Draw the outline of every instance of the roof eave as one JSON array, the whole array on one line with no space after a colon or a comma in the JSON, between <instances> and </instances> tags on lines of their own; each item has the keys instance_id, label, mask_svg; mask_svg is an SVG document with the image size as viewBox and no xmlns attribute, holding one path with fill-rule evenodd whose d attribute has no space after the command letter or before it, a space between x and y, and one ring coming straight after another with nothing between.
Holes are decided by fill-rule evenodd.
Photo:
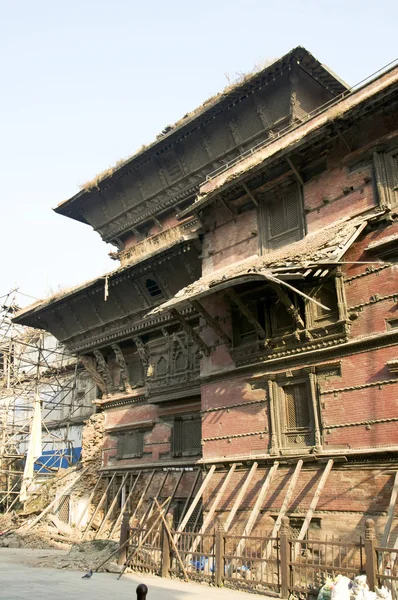
<instances>
[{"instance_id":1,"label":"roof eave","mask_svg":"<svg viewBox=\"0 0 398 600\"><path fill-rule=\"evenodd\" d=\"M278 64L294 61L299 54L300 56L304 53L305 58L313 62L314 67L320 68L331 77L331 82L336 83L342 88L338 90L341 93L350 89L347 83L335 75L333 71L319 61L307 50L303 46L298 46L293 49L260 71L256 73L246 81L239 83L226 93L221 93L215 97L214 101L205 105L189 118L183 121L166 134L155 140L140 152L134 155L110 175L104 178L100 183L107 181L117 173L121 173L124 168L131 168L131 164L135 161L151 153L155 147L171 138L177 136L181 130L189 126L196 121L200 120L210 109L214 109L223 101L234 94L236 95L251 83L275 69ZM56 213L87 223L73 214L69 209L78 201L94 192L100 188L94 188L90 190L83 189L69 199L62 202L53 209Z\"/></svg>"}]
</instances>

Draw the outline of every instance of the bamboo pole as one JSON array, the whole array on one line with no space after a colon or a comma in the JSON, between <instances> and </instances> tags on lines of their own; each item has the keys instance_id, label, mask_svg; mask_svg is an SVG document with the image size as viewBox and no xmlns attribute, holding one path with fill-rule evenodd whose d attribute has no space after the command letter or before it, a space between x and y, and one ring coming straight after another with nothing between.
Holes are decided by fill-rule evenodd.
<instances>
[{"instance_id":1,"label":"bamboo pole","mask_svg":"<svg viewBox=\"0 0 398 600\"><path fill-rule=\"evenodd\" d=\"M179 531L183 531L189 520L195 508L202 496L209 483L216 468L216 465L212 465L194 499L185 516L183 520L179 526ZM174 538L174 543L176 543L179 538L179 534L177 533Z\"/></svg>"},{"instance_id":2,"label":"bamboo pole","mask_svg":"<svg viewBox=\"0 0 398 600\"><path fill-rule=\"evenodd\" d=\"M83 535L82 540L86 540L89 531L91 526L103 503L112 484L116 474L114 473L111 478L95 510L88 523Z\"/></svg>"},{"instance_id":3,"label":"bamboo pole","mask_svg":"<svg viewBox=\"0 0 398 600\"><path fill-rule=\"evenodd\" d=\"M225 523L225 532L228 532L230 526L242 502L247 490L249 485L258 466L258 462L254 462L248 474L242 487L241 487L237 497L235 501L231 511Z\"/></svg>"},{"instance_id":4,"label":"bamboo pole","mask_svg":"<svg viewBox=\"0 0 398 600\"><path fill-rule=\"evenodd\" d=\"M99 476L99 477L94 487L94 488L89 497L85 507L78 519L75 525L77 529L79 527L88 509L93 498L102 480L102 476Z\"/></svg>"},{"instance_id":5,"label":"bamboo pole","mask_svg":"<svg viewBox=\"0 0 398 600\"><path fill-rule=\"evenodd\" d=\"M115 494L112 502L107 512L99 529L94 538L95 540L101 534L110 515L111 515L118 500L119 496L128 476L128 474L125 474L122 479L121 483L116 494Z\"/></svg>"},{"instance_id":6,"label":"bamboo pole","mask_svg":"<svg viewBox=\"0 0 398 600\"><path fill-rule=\"evenodd\" d=\"M109 539L112 537L121 521L123 517L123 515L127 507L138 481L143 473L139 471L135 480L133 484L130 488L129 492L122 507L119 515L114 525L114 526L109 535L108 538Z\"/></svg>"},{"instance_id":7,"label":"bamboo pole","mask_svg":"<svg viewBox=\"0 0 398 600\"><path fill-rule=\"evenodd\" d=\"M252 510L246 525L241 539L238 544L237 548L235 552L236 556L239 556L245 547L246 543L245 537L249 536L251 532L259 514L265 498L279 464L278 462L274 462L273 466L270 469L265 479L257 497L255 504Z\"/></svg>"},{"instance_id":8,"label":"bamboo pole","mask_svg":"<svg viewBox=\"0 0 398 600\"><path fill-rule=\"evenodd\" d=\"M204 533L211 522L214 514L222 498L230 480L236 468L236 462L230 468L211 506L207 515L206 516L198 535L193 542L189 550L189 553L186 557L186 561L188 561L191 554L194 553L201 539L201 535Z\"/></svg>"}]
</instances>

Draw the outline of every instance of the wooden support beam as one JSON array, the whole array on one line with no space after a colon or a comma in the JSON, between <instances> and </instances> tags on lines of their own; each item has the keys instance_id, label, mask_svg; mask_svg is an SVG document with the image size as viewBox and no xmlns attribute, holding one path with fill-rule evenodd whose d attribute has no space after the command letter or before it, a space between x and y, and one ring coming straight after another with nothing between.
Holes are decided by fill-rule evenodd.
<instances>
[{"instance_id":1,"label":"wooden support beam","mask_svg":"<svg viewBox=\"0 0 398 600\"><path fill-rule=\"evenodd\" d=\"M241 184L244 190L249 197L252 201L255 206L258 207L259 205L259 203L251 191L248 187L246 183L242 182Z\"/></svg>"},{"instance_id":2,"label":"wooden support beam","mask_svg":"<svg viewBox=\"0 0 398 600\"><path fill-rule=\"evenodd\" d=\"M154 216L153 215L152 219L158 228L161 230L163 229L163 226L161 222Z\"/></svg>"},{"instance_id":3,"label":"wooden support beam","mask_svg":"<svg viewBox=\"0 0 398 600\"><path fill-rule=\"evenodd\" d=\"M184 470L181 470L174 487L172 491L172 493L168 500L167 504L165 507L165 513L167 517L167 515L169 508L174 498L182 478L185 472ZM160 531L158 531L155 536L153 541L153 545L155 545L158 538L160 534Z\"/></svg>"},{"instance_id":4,"label":"wooden support beam","mask_svg":"<svg viewBox=\"0 0 398 600\"><path fill-rule=\"evenodd\" d=\"M150 475L148 479L147 483L142 493L135 509L131 517L132 521L135 517L144 500L146 494L149 488L154 477L156 471L154 470L153 470Z\"/></svg>"},{"instance_id":5,"label":"wooden support beam","mask_svg":"<svg viewBox=\"0 0 398 600\"><path fill-rule=\"evenodd\" d=\"M237 511L241 504L246 493L253 476L257 469L259 463L255 462L252 465L250 470L243 484L240 488L238 495L235 501L231 511L225 523L225 532L227 533L232 523Z\"/></svg>"},{"instance_id":6,"label":"wooden support beam","mask_svg":"<svg viewBox=\"0 0 398 600\"><path fill-rule=\"evenodd\" d=\"M99 486L102 480L103 479L100 475L87 501L83 510L77 520L75 524L76 529L79 527L90 505Z\"/></svg>"},{"instance_id":7,"label":"wooden support beam","mask_svg":"<svg viewBox=\"0 0 398 600\"><path fill-rule=\"evenodd\" d=\"M383 533L381 544L382 547L387 547L394 517L395 508L397 500L398 492L398 472L397 470L395 477L390 499L387 514L387 519Z\"/></svg>"},{"instance_id":8,"label":"wooden support beam","mask_svg":"<svg viewBox=\"0 0 398 600\"><path fill-rule=\"evenodd\" d=\"M172 546L178 561L183 572L185 578L187 582L189 582L189 578L185 568L177 547L170 530L166 520L164 516L164 512L161 509L158 502L155 500L158 509L160 513L162 522L167 535Z\"/></svg>"},{"instance_id":9,"label":"wooden support beam","mask_svg":"<svg viewBox=\"0 0 398 600\"><path fill-rule=\"evenodd\" d=\"M240 556L244 549L246 544L246 540L245 537L249 536L252 530L263 505L265 497L268 491L279 465L279 463L275 461L273 465L270 469L261 487L254 506L250 514L249 518L247 522L241 539L238 544L236 551L233 553L237 556Z\"/></svg>"},{"instance_id":10,"label":"wooden support beam","mask_svg":"<svg viewBox=\"0 0 398 600\"><path fill-rule=\"evenodd\" d=\"M193 512L201 498L211 479L213 475L217 465L212 465L197 493L190 506L186 513L184 518L179 526L179 531L183 532ZM179 532L174 537L175 544L179 538Z\"/></svg>"},{"instance_id":11,"label":"wooden support beam","mask_svg":"<svg viewBox=\"0 0 398 600\"><path fill-rule=\"evenodd\" d=\"M223 331L219 324L208 312L202 305L199 301L195 300L191 300L191 304L196 311L200 314L210 328L212 328L221 340L228 346L230 346L232 342L228 335Z\"/></svg>"},{"instance_id":12,"label":"wooden support beam","mask_svg":"<svg viewBox=\"0 0 398 600\"><path fill-rule=\"evenodd\" d=\"M163 478L162 482L157 491L153 499L154 500L159 498L161 494L166 481L170 471L166 471ZM141 527L143 523L145 517L145 520L149 520L152 514L155 505L154 501L153 501L149 509L142 518L139 525Z\"/></svg>"},{"instance_id":13,"label":"wooden support beam","mask_svg":"<svg viewBox=\"0 0 398 600\"><path fill-rule=\"evenodd\" d=\"M133 549L131 553L127 557L124 566L117 579L119 580L124 573L128 566L130 562L135 555L142 547L152 531L158 524L161 519L161 515L163 510L163 504L161 507L158 503L157 505L159 512L159 514L146 532L144 536L138 542L137 547ZM135 536L135 532L127 539L126 544ZM98 570L105 563L103 563L96 569ZM118 551L121 550L119 546ZM106 560L108 561L110 557Z\"/></svg>"},{"instance_id":14,"label":"wooden support beam","mask_svg":"<svg viewBox=\"0 0 398 600\"><path fill-rule=\"evenodd\" d=\"M334 128L339 137L347 149L351 154L352 150L345 137L335 122L334 124Z\"/></svg>"},{"instance_id":15,"label":"wooden support beam","mask_svg":"<svg viewBox=\"0 0 398 600\"><path fill-rule=\"evenodd\" d=\"M17 529L18 530L25 532L29 530L35 526L53 507L59 501L61 496L65 496L69 493L80 478L86 472L88 468L86 467L76 475L76 477L62 490L62 494L56 496L42 512L26 526L23 526Z\"/></svg>"},{"instance_id":16,"label":"wooden support beam","mask_svg":"<svg viewBox=\"0 0 398 600\"><path fill-rule=\"evenodd\" d=\"M200 468L198 468L192 485L183 508L179 522L177 526L177 530L180 530L180 526L184 518L189 505L193 496L198 482L201 474L201 472Z\"/></svg>"},{"instance_id":17,"label":"wooden support beam","mask_svg":"<svg viewBox=\"0 0 398 600\"><path fill-rule=\"evenodd\" d=\"M191 336L193 340L201 350L205 356L209 356L211 350L196 331L175 308L170 309L170 313L181 325L186 333Z\"/></svg>"},{"instance_id":18,"label":"wooden support beam","mask_svg":"<svg viewBox=\"0 0 398 600\"><path fill-rule=\"evenodd\" d=\"M330 308L322 304L313 298L309 296L297 288L288 283L287 282L276 277L270 273L266 273L262 272L262 276L269 281L277 283L282 286L286 287L299 295L315 304L320 307L326 310L330 311Z\"/></svg>"},{"instance_id":19,"label":"wooden support beam","mask_svg":"<svg viewBox=\"0 0 398 600\"><path fill-rule=\"evenodd\" d=\"M290 505L293 493L297 483L301 470L304 461L300 459L297 463L292 477L290 480L282 505L275 523L270 538L276 538L282 523L282 519L285 517ZM272 546L274 542L271 539L267 544L262 558L266 558L270 553Z\"/></svg>"},{"instance_id":20,"label":"wooden support beam","mask_svg":"<svg viewBox=\"0 0 398 600\"><path fill-rule=\"evenodd\" d=\"M221 202L230 214L234 217L236 217L235 213L234 212L227 203L220 195L220 200Z\"/></svg>"},{"instance_id":21,"label":"wooden support beam","mask_svg":"<svg viewBox=\"0 0 398 600\"><path fill-rule=\"evenodd\" d=\"M235 292L235 291L231 289L227 289L225 293L228 299L236 305L240 311L253 326L257 334L260 339L266 339L266 333L264 329L250 310L243 302Z\"/></svg>"},{"instance_id":22,"label":"wooden support beam","mask_svg":"<svg viewBox=\"0 0 398 600\"><path fill-rule=\"evenodd\" d=\"M123 515L128 506L133 493L142 474L142 471L138 471L136 478L132 486L130 484L130 489L128 494L122 507L119 515L116 521L114 526L109 535L108 538L111 538L119 525L123 517Z\"/></svg>"},{"instance_id":23,"label":"wooden support beam","mask_svg":"<svg viewBox=\"0 0 398 600\"><path fill-rule=\"evenodd\" d=\"M109 508L101 524L99 529L96 534L94 538L95 540L101 534L105 526L115 507L120 495L122 489L127 479L128 475L129 474L125 474L122 479L121 483L116 493L114 496Z\"/></svg>"},{"instance_id":24,"label":"wooden support beam","mask_svg":"<svg viewBox=\"0 0 398 600\"><path fill-rule=\"evenodd\" d=\"M285 291L279 286L273 282L269 282L269 286L275 291L283 305L284 305L288 313L293 319L298 329L305 329L305 325L303 320L300 315L299 311L294 305Z\"/></svg>"},{"instance_id":25,"label":"wooden support beam","mask_svg":"<svg viewBox=\"0 0 398 600\"><path fill-rule=\"evenodd\" d=\"M333 465L334 460L330 459L327 463L324 471L319 482L313 498L298 536L296 540L303 540L307 532L314 512L316 508L322 492L327 480ZM297 550L300 546L300 544L295 544L296 552L297 557Z\"/></svg>"},{"instance_id":26,"label":"wooden support beam","mask_svg":"<svg viewBox=\"0 0 398 600\"><path fill-rule=\"evenodd\" d=\"M213 518L215 512L219 504L223 497L225 491L236 468L236 462L230 468L206 516L204 520L201 528L198 535L193 542L189 550L189 553L186 558L186 562L189 562L190 558L190 554L194 553L201 539L201 534L204 534L211 522Z\"/></svg>"},{"instance_id":27,"label":"wooden support beam","mask_svg":"<svg viewBox=\"0 0 398 600\"><path fill-rule=\"evenodd\" d=\"M91 526L95 518L99 511L107 496L107 494L112 485L113 482L116 475L116 473L114 473L111 478L95 510L88 523L83 535L82 540L83 541L85 541L89 532Z\"/></svg>"},{"instance_id":28,"label":"wooden support beam","mask_svg":"<svg viewBox=\"0 0 398 600\"><path fill-rule=\"evenodd\" d=\"M294 165L292 161L288 156L286 159L291 169L299 182L301 186L304 186L304 182L299 172L295 166Z\"/></svg>"}]
</instances>

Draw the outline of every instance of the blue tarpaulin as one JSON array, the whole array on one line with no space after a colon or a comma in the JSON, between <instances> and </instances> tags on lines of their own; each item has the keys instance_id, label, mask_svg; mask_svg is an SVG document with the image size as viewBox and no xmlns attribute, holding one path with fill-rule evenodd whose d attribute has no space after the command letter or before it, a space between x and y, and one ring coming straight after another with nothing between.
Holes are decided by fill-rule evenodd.
<instances>
[{"instance_id":1,"label":"blue tarpaulin","mask_svg":"<svg viewBox=\"0 0 398 600\"><path fill-rule=\"evenodd\" d=\"M68 468L69 465L76 463L80 459L81 453L81 446L76 448L51 450L43 451L42 455L38 458L34 465L34 471L45 473L50 472L50 468Z\"/></svg>"}]
</instances>

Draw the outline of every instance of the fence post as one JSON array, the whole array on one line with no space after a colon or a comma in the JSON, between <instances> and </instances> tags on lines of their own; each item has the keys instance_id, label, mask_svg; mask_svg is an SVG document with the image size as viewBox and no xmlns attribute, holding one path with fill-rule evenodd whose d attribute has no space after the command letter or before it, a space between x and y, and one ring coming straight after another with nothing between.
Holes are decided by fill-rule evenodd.
<instances>
[{"instance_id":1,"label":"fence post","mask_svg":"<svg viewBox=\"0 0 398 600\"><path fill-rule=\"evenodd\" d=\"M130 533L130 525L129 527L130 519L130 513L126 510L123 515L120 532L120 537L118 561L118 565L124 565L127 558L128 552L128 544L126 543L129 537Z\"/></svg>"},{"instance_id":2,"label":"fence post","mask_svg":"<svg viewBox=\"0 0 398 600\"><path fill-rule=\"evenodd\" d=\"M214 563L215 577L215 585L220 588L223 584L224 570L224 556L225 534L225 527L223 522L219 517L216 519L215 534L215 558Z\"/></svg>"},{"instance_id":3,"label":"fence post","mask_svg":"<svg viewBox=\"0 0 398 600\"><path fill-rule=\"evenodd\" d=\"M162 523L162 542L161 565L161 577L168 578L170 577L171 557L171 552L169 536L166 530L164 523ZM173 516L170 512L166 516L166 520L169 530L172 530Z\"/></svg>"},{"instance_id":4,"label":"fence post","mask_svg":"<svg viewBox=\"0 0 398 600\"><path fill-rule=\"evenodd\" d=\"M377 580L377 560L375 547L376 543L375 524L374 519L367 519L365 525L365 540L364 544L365 548L365 558L366 562L365 567L367 579L370 591L374 591Z\"/></svg>"},{"instance_id":5,"label":"fence post","mask_svg":"<svg viewBox=\"0 0 398 600\"><path fill-rule=\"evenodd\" d=\"M286 600L289 596L290 580L290 567L289 563L290 553L290 544L289 540L290 530L290 522L289 518L285 516L282 519L279 535L280 543L280 562L281 584L281 598Z\"/></svg>"}]
</instances>

